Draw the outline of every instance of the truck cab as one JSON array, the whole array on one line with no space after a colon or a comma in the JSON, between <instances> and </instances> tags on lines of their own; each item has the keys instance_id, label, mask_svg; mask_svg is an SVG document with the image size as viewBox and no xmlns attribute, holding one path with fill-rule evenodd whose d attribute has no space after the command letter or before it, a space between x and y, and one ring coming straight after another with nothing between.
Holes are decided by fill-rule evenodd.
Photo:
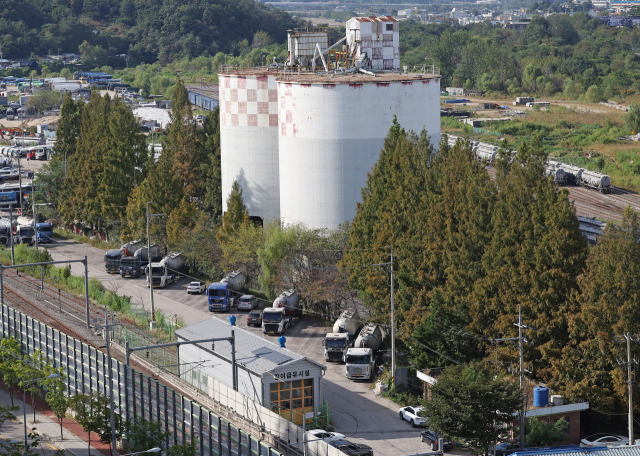
<instances>
[{"instance_id":1,"label":"truck cab","mask_svg":"<svg viewBox=\"0 0 640 456\"><path fill-rule=\"evenodd\" d=\"M17 242L29 245L33 244L35 233L35 231L32 225L19 225L16 229Z\"/></svg>"},{"instance_id":2,"label":"truck cab","mask_svg":"<svg viewBox=\"0 0 640 456\"><path fill-rule=\"evenodd\" d=\"M349 348L345 356L345 374L348 379L355 380L368 380L372 378L375 370L375 360L374 351L370 348Z\"/></svg>"},{"instance_id":3,"label":"truck cab","mask_svg":"<svg viewBox=\"0 0 640 456\"><path fill-rule=\"evenodd\" d=\"M349 338L347 332L342 332L340 333L328 333L322 342L325 349L324 357L326 361L343 362L347 351L349 347Z\"/></svg>"},{"instance_id":4,"label":"truck cab","mask_svg":"<svg viewBox=\"0 0 640 456\"><path fill-rule=\"evenodd\" d=\"M105 269L107 273L118 273L120 270L120 261L122 254L122 249L111 249L106 252L104 259L105 261Z\"/></svg>"},{"instance_id":5,"label":"truck cab","mask_svg":"<svg viewBox=\"0 0 640 456\"><path fill-rule=\"evenodd\" d=\"M119 270L122 277L139 277L144 270L145 265L141 264L140 258L135 256L123 256L120 260Z\"/></svg>"},{"instance_id":6,"label":"truck cab","mask_svg":"<svg viewBox=\"0 0 640 456\"><path fill-rule=\"evenodd\" d=\"M271 335L279 335L284 333L291 325L291 317L286 315L284 308L264 308L262 316L262 327L263 333Z\"/></svg>"},{"instance_id":7,"label":"truck cab","mask_svg":"<svg viewBox=\"0 0 640 456\"><path fill-rule=\"evenodd\" d=\"M45 243L51 243L53 240L53 236L52 225L49 223L36 223L37 233L37 237L38 243L44 244Z\"/></svg>"},{"instance_id":8,"label":"truck cab","mask_svg":"<svg viewBox=\"0 0 640 456\"><path fill-rule=\"evenodd\" d=\"M209 288L207 290L209 311L229 311L234 306L235 300L228 288L228 284L223 282L215 282L210 284Z\"/></svg>"}]
</instances>

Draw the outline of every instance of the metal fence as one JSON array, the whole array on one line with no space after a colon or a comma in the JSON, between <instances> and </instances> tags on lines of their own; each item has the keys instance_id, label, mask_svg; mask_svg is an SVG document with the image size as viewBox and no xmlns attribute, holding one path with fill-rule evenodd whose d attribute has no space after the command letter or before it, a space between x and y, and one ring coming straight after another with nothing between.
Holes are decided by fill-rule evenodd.
<instances>
[{"instance_id":1,"label":"metal fence","mask_svg":"<svg viewBox=\"0 0 640 456\"><path fill-rule=\"evenodd\" d=\"M134 422L144 419L162 423L169 436L166 443L170 445L190 443L195 438L201 455L266 456L280 456L281 453L212 412L157 381L113 359L111 363L112 383L116 411L127 421ZM68 395L99 393L107 395L109 391L108 360L105 354L95 348L2 304L0 316L0 337L20 340L24 354L31 354L38 350L46 354L55 366L64 368Z\"/></svg>"}]
</instances>

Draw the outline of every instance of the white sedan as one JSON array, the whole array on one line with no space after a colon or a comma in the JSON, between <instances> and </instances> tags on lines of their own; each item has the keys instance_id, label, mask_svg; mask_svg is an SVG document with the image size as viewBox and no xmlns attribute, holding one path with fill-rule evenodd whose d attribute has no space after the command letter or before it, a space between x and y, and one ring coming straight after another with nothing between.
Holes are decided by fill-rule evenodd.
<instances>
[{"instance_id":1,"label":"white sedan","mask_svg":"<svg viewBox=\"0 0 640 456\"><path fill-rule=\"evenodd\" d=\"M204 292L206 287L205 283L203 282L195 281L188 284L187 289L187 293L190 294L200 294Z\"/></svg>"},{"instance_id":2,"label":"white sedan","mask_svg":"<svg viewBox=\"0 0 640 456\"><path fill-rule=\"evenodd\" d=\"M602 433L599 433L588 436L581 440L580 446L584 447L603 446L615 446L628 445L629 439L625 436Z\"/></svg>"},{"instance_id":3,"label":"white sedan","mask_svg":"<svg viewBox=\"0 0 640 456\"><path fill-rule=\"evenodd\" d=\"M347 437L342 434L333 432L329 432L321 429L307 431L317 439L327 441L336 441L343 440Z\"/></svg>"},{"instance_id":4,"label":"white sedan","mask_svg":"<svg viewBox=\"0 0 640 456\"><path fill-rule=\"evenodd\" d=\"M426 420L421 415L422 410L423 412L423 407L419 406L416 407L408 406L400 409L399 412L400 419L408 421L412 427L422 426L426 426Z\"/></svg>"}]
</instances>

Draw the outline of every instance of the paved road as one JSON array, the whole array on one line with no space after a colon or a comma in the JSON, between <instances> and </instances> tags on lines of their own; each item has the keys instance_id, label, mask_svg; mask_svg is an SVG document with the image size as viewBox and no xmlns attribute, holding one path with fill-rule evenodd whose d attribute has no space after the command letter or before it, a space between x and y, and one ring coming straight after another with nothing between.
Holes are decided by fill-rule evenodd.
<instances>
[{"instance_id":1,"label":"paved road","mask_svg":"<svg viewBox=\"0 0 640 456\"><path fill-rule=\"evenodd\" d=\"M321 342L329 328L320 320L310 319L299 319L287 333L287 348L326 365L327 369L322 385L324 398L329 402L331 419L336 431L346 434L350 440L370 444L379 455L401 455L429 451L428 445L420 442L418 429L412 429L408 423L399 420L397 411L399 406L388 399L377 397L373 394L371 382L352 382L344 377L344 365L325 362ZM106 288L130 297L150 310L150 298L145 279L124 279L117 275L107 274L104 269L104 251L82 244L64 240L55 242L48 247L54 260L80 259L87 255L90 276L102 280ZM187 325L212 317L227 320L230 314L212 314L207 310L206 295L188 295L186 291L187 279L183 279L165 289L154 289L154 306L168 315L179 315ZM231 313L238 315L237 325L246 329L246 312L240 312L234 309ZM72 266L72 274L83 275L84 265L75 262ZM247 328L270 340L276 338L264 335L259 328Z\"/></svg>"},{"instance_id":2,"label":"paved road","mask_svg":"<svg viewBox=\"0 0 640 456\"><path fill-rule=\"evenodd\" d=\"M64 450L67 455L80 456L98 455L103 456L107 453L100 452L93 444L90 454L87 443L83 437L73 433L65 426L73 426L71 420L65 419L65 425L61 439L61 431L59 423L50 416L36 410L36 420L33 422L33 411L27 398L27 430L38 435L41 443L34 449L35 453L45 456L53 456L57 450ZM24 429L22 396L14 398L14 404L20 408L14 413L16 420L7 420L0 430L0 440L16 445L24 442ZM8 393L0 388L0 404L11 405L11 400ZM100 445L104 451L105 445ZM97 439L94 434L93 440Z\"/></svg>"}]
</instances>

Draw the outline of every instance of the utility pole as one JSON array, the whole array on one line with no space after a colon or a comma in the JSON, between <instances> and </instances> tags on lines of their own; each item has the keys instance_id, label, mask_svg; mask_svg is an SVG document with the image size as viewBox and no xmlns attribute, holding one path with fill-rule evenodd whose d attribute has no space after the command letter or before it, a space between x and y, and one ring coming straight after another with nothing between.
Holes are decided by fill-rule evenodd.
<instances>
[{"instance_id":1,"label":"utility pole","mask_svg":"<svg viewBox=\"0 0 640 456\"><path fill-rule=\"evenodd\" d=\"M496 342L496 352L497 350L497 342L510 341L518 341L519 359L519 384L522 391L524 391L524 343L527 341L523 334L523 329L531 329L535 330L535 328L524 325L522 319L522 307L519 303L518 316L518 322L513 324L518 328L518 337L493 339L493 342ZM526 400L526 395L523 394L523 401L521 405L521 409L519 415L519 442L520 448L525 448L525 422Z\"/></svg>"},{"instance_id":2,"label":"utility pole","mask_svg":"<svg viewBox=\"0 0 640 456\"><path fill-rule=\"evenodd\" d=\"M113 322L109 325L108 318L107 306L105 304L105 322L102 328L105 333L107 356L108 379L109 385L110 418L111 428L111 451L113 456L118 456L117 446L117 442L115 426L115 419L113 390L112 365L112 360L110 354L110 330L115 325Z\"/></svg>"},{"instance_id":3,"label":"utility pole","mask_svg":"<svg viewBox=\"0 0 640 456\"><path fill-rule=\"evenodd\" d=\"M13 222L13 206L11 205L9 206L10 210L10 219L9 234L10 238L11 254L11 265L15 265L14 247L14 243Z\"/></svg>"},{"instance_id":4,"label":"utility pole","mask_svg":"<svg viewBox=\"0 0 640 456\"><path fill-rule=\"evenodd\" d=\"M147 274L147 279L149 286L150 290L151 312L151 317L150 328L154 330L155 324L155 309L154 305L153 282L153 277L151 265L151 254L150 231L150 219L154 217L160 217L166 214L149 214L149 205L152 203L147 201L146 206L147 237L148 257Z\"/></svg>"},{"instance_id":5,"label":"utility pole","mask_svg":"<svg viewBox=\"0 0 640 456\"><path fill-rule=\"evenodd\" d=\"M395 317L394 294L394 266L393 247L390 247L390 277L391 281L390 288L391 322L391 358L392 388L395 388L396 382L395 383L396 369L396 362L395 339Z\"/></svg>"},{"instance_id":6,"label":"utility pole","mask_svg":"<svg viewBox=\"0 0 640 456\"><path fill-rule=\"evenodd\" d=\"M34 239L36 251L38 251L38 241L37 220L36 202L35 197L35 186L32 181L32 202L33 206L32 210L33 214L34 232Z\"/></svg>"},{"instance_id":7,"label":"utility pole","mask_svg":"<svg viewBox=\"0 0 640 456\"><path fill-rule=\"evenodd\" d=\"M634 444L633 413L633 385L635 382L632 376L634 373L632 370L632 363L637 363L637 360L631 358L631 342L638 342L638 339L626 331L623 336L616 337L616 342L626 342L627 357L626 358L627 375L628 395L628 424L629 444ZM626 363L621 359L619 357L618 361L621 366Z\"/></svg>"},{"instance_id":8,"label":"utility pole","mask_svg":"<svg viewBox=\"0 0 640 456\"><path fill-rule=\"evenodd\" d=\"M395 386L396 361L395 350L395 323L394 288L394 279L393 256L393 248L389 246L391 255L390 262L385 263L371 264L366 267L381 266L390 266L390 271L391 281L390 288L391 329L390 333L391 338L392 364L391 368L392 380L392 388L396 387Z\"/></svg>"},{"instance_id":9,"label":"utility pole","mask_svg":"<svg viewBox=\"0 0 640 456\"><path fill-rule=\"evenodd\" d=\"M631 446L634 442L633 415L633 387L631 363L631 335L627 332L625 336L627 348L627 370L628 392L628 421L629 443Z\"/></svg>"},{"instance_id":10,"label":"utility pole","mask_svg":"<svg viewBox=\"0 0 640 456\"><path fill-rule=\"evenodd\" d=\"M523 391L524 384L523 353L523 335L522 331L523 329L521 304L519 304L518 336L519 352L520 389ZM519 424L519 438L520 448L525 448L525 435L524 431L525 423L525 414L526 406L525 401L526 395L523 394L523 401L521 409Z\"/></svg>"}]
</instances>

